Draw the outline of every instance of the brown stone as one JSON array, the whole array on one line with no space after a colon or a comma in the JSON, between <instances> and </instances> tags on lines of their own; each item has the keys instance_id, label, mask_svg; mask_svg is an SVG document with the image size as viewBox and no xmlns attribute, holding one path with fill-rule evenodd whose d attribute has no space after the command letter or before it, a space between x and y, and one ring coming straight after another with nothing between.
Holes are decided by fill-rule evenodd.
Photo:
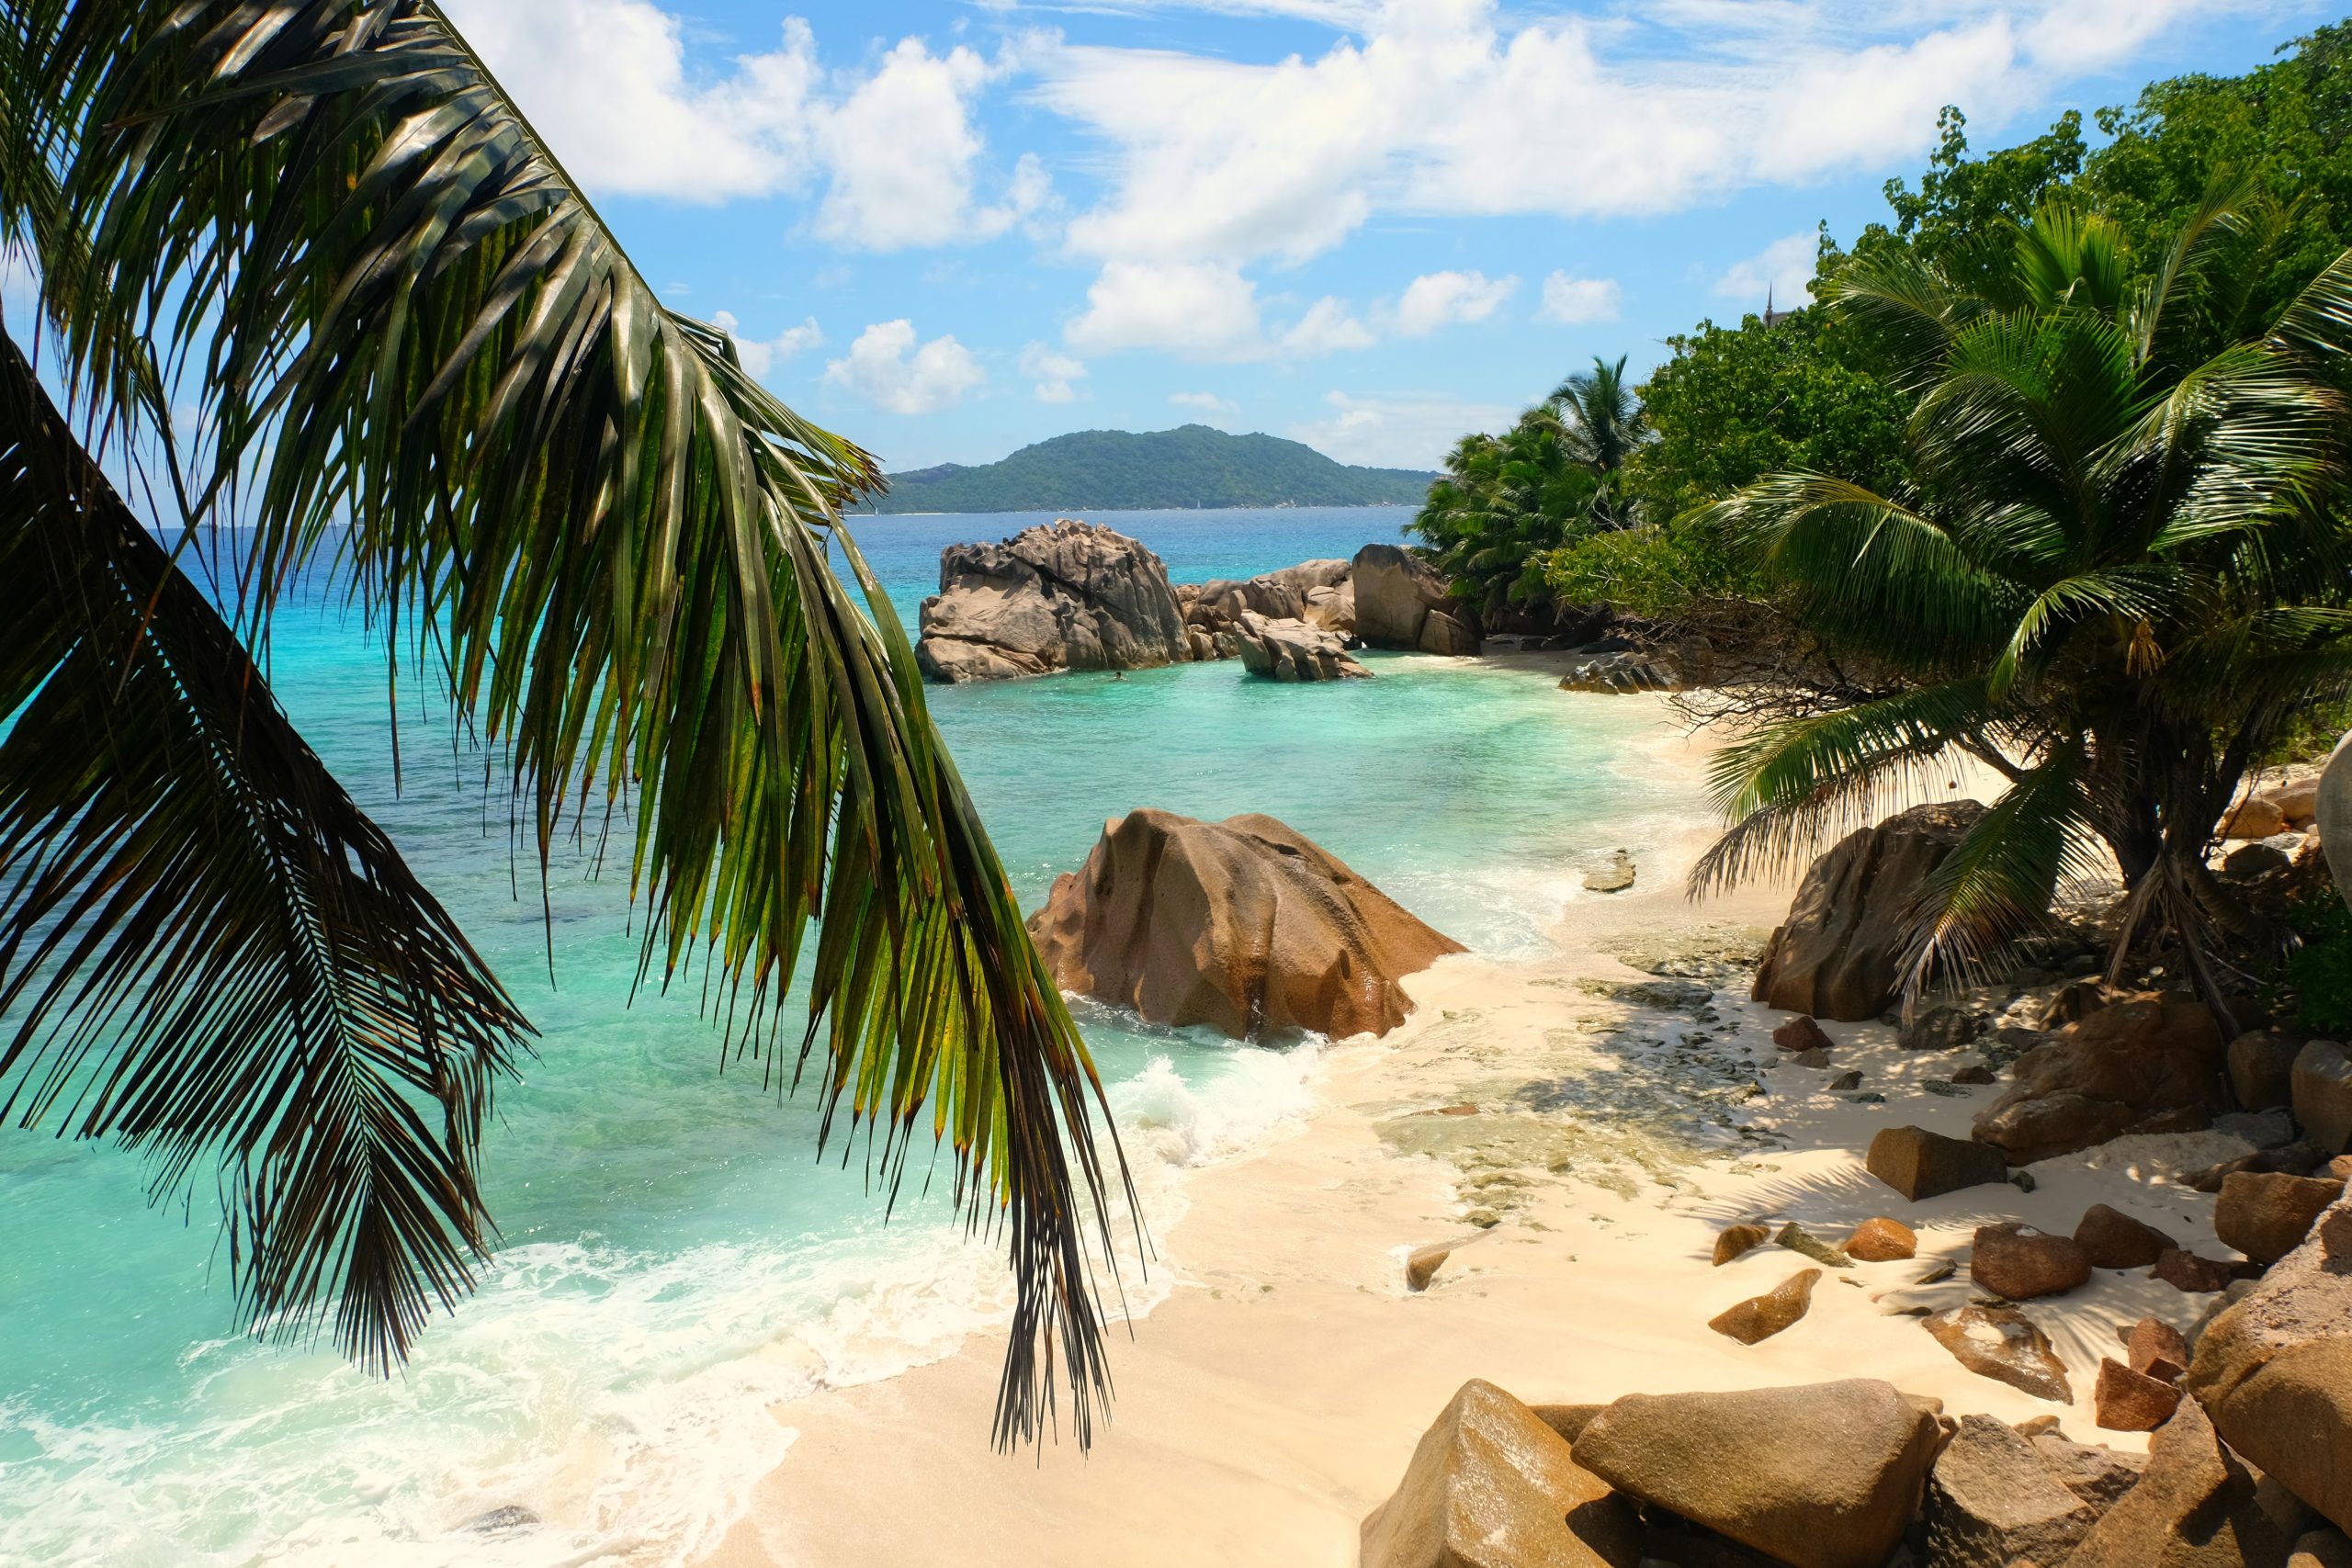
<instances>
[{"instance_id":1,"label":"brown stone","mask_svg":"<svg viewBox=\"0 0 2352 1568\"><path fill-rule=\"evenodd\" d=\"M2120 1431L2153 1431L2169 1420L2182 1395L2174 1384L2134 1370L2109 1358L2102 1358L2094 1392L2095 1422L2100 1428Z\"/></svg>"},{"instance_id":2,"label":"brown stone","mask_svg":"<svg viewBox=\"0 0 2352 1568\"><path fill-rule=\"evenodd\" d=\"M1811 1015L1798 1014L1777 1027L1772 1033L1773 1042L1781 1051L1795 1052L1830 1049L1835 1043Z\"/></svg>"},{"instance_id":3,"label":"brown stone","mask_svg":"<svg viewBox=\"0 0 2352 1568\"><path fill-rule=\"evenodd\" d=\"M1804 1317L1809 1308L1813 1289L1823 1274L1820 1269L1805 1269L1792 1275L1769 1292L1739 1302L1709 1321L1709 1328L1744 1344L1753 1345L1783 1331Z\"/></svg>"},{"instance_id":4,"label":"brown stone","mask_svg":"<svg viewBox=\"0 0 2352 1568\"><path fill-rule=\"evenodd\" d=\"M1371 671L1348 654L1346 640L1338 634L1299 618L1271 618L1245 611L1238 619L1234 629L1239 659L1248 673L1283 682L1314 682L1371 676Z\"/></svg>"},{"instance_id":5,"label":"brown stone","mask_svg":"<svg viewBox=\"0 0 2352 1568\"><path fill-rule=\"evenodd\" d=\"M1772 935L1757 972L1753 998L1777 1008L1838 1021L1873 1020L1888 1007L1899 987L1909 906L1922 884L1984 811L1975 801L1923 805L1851 834L1813 863L1792 902L1787 920Z\"/></svg>"},{"instance_id":6,"label":"brown stone","mask_svg":"<svg viewBox=\"0 0 2352 1568\"><path fill-rule=\"evenodd\" d=\"M2268 1030L2245 1032L2231 1042L2227 1051L2227 1068L2235 1100L2244 1110L2259 1111L2288 1105L2291 1093L2292 1066L2301 1045Z\"/></svg>"},{"instance_id":7,"label":"brown stone","mask_svg":"<svg viewBox=\"0 0 2352 1568\"><path fill-rule=\"evenodd\" d=\"M2152 1266L2165 1249L2178 1245L2169 1235L2104 1203L2090 1206L2080 1220L2074 1236L2094 1268L2120 1269Z\"/></svg>"},{"instance_id":8,"label":"brown stone","mask_svg":"<svg viewBox=\"0 0 2352 1568\"><path fill-rule=\"evenodd\" d=\"M2177 1382L2189 1365L2191 1353L2184 1337L2176 1328L2158 1318L2151 1316L2141 1318L2123 1337L2130 1370L2169 1382Z\"/></svg>"},{"instance_id":9,"label":"brown stone","mask_svg":"<svg viewBox=\"0 0 2352 1568\"><path fill-rule=\"evenodd\" d=\"M1099 525L1060 518L996 544L953 544L941 553L941 592L922 604L916 659L926 679L952 682L1040 674L1061 670L1129 670L1189 661L1193 650L1161 559L1136 541Z\"/></svg>"},{"instance_id":10,"label":"brown stone","mask_svg":"<svg viewBox=\"0 0 2352 1568\"><path fill-rule=\"evenodd\" d=\"M1826 1051L1817 1048L1790 1052L1782 1059L1792 1065L1817 1070L1826 1070L1833 1065L1833 1059Z\"/></svg>"},{"instance_id":11,"label":"brown stone","mask_svg":"<svg viewBox=\"0 0 2352 1568\"><path fill-rule=\"evenodd\" d=\"M1059 988L1131 1008L1150 1021L1179 1026L1205 1022L1236 1038L1311 1030L1334 1037L1385 1032L1403 1021L1410 1003L1397 982L1462 947L1412 916L1319 846L1272 818L1249 814L1213 823L1145 807L1109 822L1081 872L1057 878L1046 906L1028 924L1039 953Z\"/></svg>"},{"instance_id":12,"label":"brown stone","mask_svg":"<svg viewBox=\"0 0 2352 1568\"><path fill-rule=\"evenodd\" d=\"M1363 1568L1635 1568L1640 1557L1640 1528L1633 1511L1574 1458L1570 1445L1526 1406L1493 1384L1476 1379L1464 1384L1419 1442L1396 1492L1363 1521L1360 1562Z\"/></svg>"},{"instance_id":13,"label":"brown stone","mask_svg":"<svg viewBox=\"0 0 2352 1568\"><path fill-rule=\"evenodd\" d=\"M2341 1181L2274 1173L2242 1172L2226 1177L2214 1209L2213 1224L2217 1239L2265 1265L2278 1260L2300 1246L2320 1213L2343 1195L2346 1185Z\"/></svg>"},{"instance_id":14,"label":"brown stone","mask_svg":"<svg viewBox=\"0 0 2352 1568\"><path fill-rule=\"evenodd\" d=\"M2340 1530L2331 1529L2310 1531L2298 1538L2286 1568L2352 1568L2352 1537Z\"/></svg>"},{"instance_id":15,"label":"brown stone","mask_svg":"<svg viewBox=\"0 0 2352 1568\"><path fill-rule=\"evenodd\" d=\"M2058 1480L2028 1438L1991 1416L1962 1416L1955 1435L1938 1458L1930 1476L1918 1528L1926 1562L1939 1568L2005 1568L2020 1558L2057 1564L2087 1532L2099 1512Z\"/></svg>"},{"instance_id":16,"label":"brown stone","mask_svg":"<svg viewBox=\"0 0 2352 1568\"><path fill-rule=\"evenodd\" d=\"M2297 1055L2290 1073L2290 1098L2294 1118L2303 1128L2305 1136L2326 1156L2346 1152L2352 1142L2352 1050L2335 1041L2317 1040L2307 1043Z\"/></svg>"},{"instance_id":17,"label":"brown stone","mask_svg":"<svg viewBox=\"0 0 2352 1568\"><path fill-rule=\"evenodd\" d=\"M1742 1223L1727 1226L1716 1236L1713 1258L1713 1266L1721 1267L1770 1239L1771 1233L1768 1227L1760 1224Z\"/></svg>"},{"instance_id":18,"label":"brown stone","mask_svg":"<svg viewBox=\"0 0 2352 1568\"><path fill-rule=\"evenodd\" d=\"M2310 1174L2324 1163L2319 1151L2308 1143L2298 1141L2221 1162L2195 1173L2185 1183L2197 1191L2218 1194L2229 1177L2244 1172L2262 1174L2281 1173L2296 1176Z\"/></svg>"},{"instance_id":19,"label":"brown stone","mask_svg":"<svg viewBox=\"0 0 2352 1568\"><path fill-rule=\"evenodd\" d=\"M1539 1404L1529 1406L1533 1413L1562 1438L1573 1445L1590 1420L1607 1406L1603 1404Z\"/></svg>"},{"instance_id":20,"label":"brown stone","mask_svg":"<svg viewBox=\"0 0 2352 1568\"><path fill-rule=\"evenodd\" d=\"M1770 1240L1772 1233L1769 1225L1755 1222L1741 1222L1725 1226L1716 1235L1713 1250L1713 1266L1720 1268Z\"/></svg>"},{"instance_id":21,"label":"brown stone","mask_svg":"<svg viewBox=\"0 0 2352 1568\"><path fill-rule=\"evenodd\" d=\"M1968 1370L2054 1404L2072 1404L2073 1394L2064 1366L2042 1330L2016 1308L1970 1304L1923 1318L1923 1326Z\"/></svg>"},{"instance_id":22,"label":"brown stone","mask_svg":"<svg viewBox=\"0 0 2352 1568\"><path fill-rule=\"evenodd\" d=\"M2145 1465L2145 1455L2120 1452L2105 1446L2075 1443L2058 1432L2038 1433L2031 1438L2037 1453L2052 1473L2072 1491L2103 1513L2136 1483Z\"/></svg>"},{"instance_id":23,"label":"brown stone","mask_svg":"<svg viewBox=\"0 0 2352 1568\"><path fill-rule=\"evenodd\" d=\"M1983 1063L1974 1063L1957 1069L1951 1075L1951 1081L1956 1085L1972 1086L1987 1086L1997 1082L1997 1077L1991 1066Z\"/></svg>"},{"instance_id":24,"label":"brown stone","mask_svg":"<svg viewBox=\"0 0 2352 1568\"><path fill-rule=\"evenodd\" d=\"M1360 549L1350 566L1353 590L1355 635L1371 647L1454 655L1477 653L1479 638L1468 603L1452 598L1447 581L1426 559L1395 544L1371 544Z\"/></svg>"},{"instance_id":25,"label":"brown stone","mask_svg":"<svg viewBox=\"0 0 2352 1568\"><path fill-rule=\"evenodd\" d=\"M2269 838L2287 831L2286 816L2276 802L2260 797L2254 797L2242 802L2224 817L2222 826L2222 836L2228 840L2249 840Z\"/></svg>"},{"instance_id":26,"label":"brown stone","mask_svg":"<svg viewBox=\"0 0 2352 1568\"><path fill-rule=\"evenodd\" d=\"M1842 1247L1849 1257L1863 1261L1875 1262L1908 1259L1916 1256L1917 1237L1910 1228L1889 1217L1878 1216L1865 1221L1853 1231Z\"/></svg>"},{"instance_id":27,"label":"brown stone","mask_svg":"<svg viewBox=\"0 0 2352 1568\"><path fill-rule=\"evenodd\" d=\"M2222 1103L2223 1040L2211 1010L2200 1002L2169 997L2111 1005L2069 1026L2054 1040L2028 1053L2013 1068L2011 1088L1975 1119L1973 1137L2001 1148L2012 1164L2027 1164L2084 1149L2130 1133L2191 1130L2203 1125Z\"/></svg>"},{"instance_id":28,"label":"brown stone","mask_svg":"<svg viewBox=\"0 0 2352 1568\"><path fill-rule=\"evenodd\" d=\"M2007 1161L1999 1150L1968 1140L1951 1138L1914 1125L1882 1129L1873 1137L1865 1161L1870 1173L1914 1202L1973 1186L2007 1181Z\"/></svg>"},{"instance_id":29,"label":"brown stone","mask_svg":"<svg viewBox=\"0 0 2352 1568\"><path fill-rule=\"evenodd\" d=\"M2255 1501L2255 1479L2224 1448L2195 1400L2182 1399L2172 1417L2155 1432L2141 1480L2103 1517L2067 1560L2064 1568L2269 1568L2285 1557L2286 1541Z\"/></svg>"},{"instance_id":30,"label":"brown stone","mask_svg":"<svg viewBox=\"0 0 2352 1568\"><path fill-rule=\"evenodd\" d=\"M2352 1185L2352 1155L2340 1155L2329 1159L2320 1172L2331 1179L2345 1181Z\"/></svg>"},{"instance_id":31,"label":"brown stone","mask_svg":"<svg viewBox=\"0 0 2352 1568\"><path fill-rule=\"evenodd\" d=\"M1406 1280L1408 1291L1416 1292L1424 1291L1451 1255L1452 1244L1430 1244L1415 1249L1408 1255L1406 1264Z\"/></svg>"},{"instance_id":32,"label":"brown stone","mask_svg":"<svg viewBox=\"0 0 2352 1568\"><path fill-rule=\"evenodd\" d=\"M1798 1568L1881 1568L1919 1504L1927 1473L1941 1435L1935 1415L1881 1381L1850 1380L1827 1384L1623 1398L1588 1426L1576 1448L1577 1461L1620 1491Z\"/></svg>"},{"instance_id":33,"label":"brown stone","mask_svg":"<svg viewBox=\"0 0 2352 1568\"><path fill-rule=\"evenodd\" d=\"M2233 1279L2230 1265L2175 1247L2164 1250L2152 1270L2152 1277L2162 1280L2187 1293L2203 1293L2222 1291Z\"/></svg>"},{"instance_id":34,"label":"brown stone","mask_svg":"<svg viewBox=\"0 0 2352 1568\"><path fill-rule=\"evenodd\" d=\"M2089 1280L2091 1265L2085 1249L2070 1237L2045 1233L2015 1222L1978 1227L1974 1234L1970 1266L1971 1280L1992 1293L2017 1302L2062 1293L2077 1288Z\"/></svg>"}]
</instances>

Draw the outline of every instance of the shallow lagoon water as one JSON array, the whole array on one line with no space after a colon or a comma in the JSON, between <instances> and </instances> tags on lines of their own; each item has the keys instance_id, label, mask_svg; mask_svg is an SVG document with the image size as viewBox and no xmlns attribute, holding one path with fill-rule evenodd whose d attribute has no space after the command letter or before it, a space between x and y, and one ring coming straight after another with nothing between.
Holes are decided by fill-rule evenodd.
<instances>
[{"instance_id":1,"label":"shallow lagoon water","mask_svg":"<svg viewBox=\"0 0 2352 1568\"><path fill-rule=\"evenodd\" d=\"M272 677L300 728L458 916L541 1029L538 1060L501 1094L486 1178L503 1241L481 1294L433 1327L401 1378L373 1382L321 1348L257 1344L236 1331L209 1189L164 1213L145 1207L142 1167L119 1152L10 1131L0 1151L0 1562L31 1564L679 1562L713 1545L749 1487L790 1445L766 1406L814 1386L869 1380L936 1357L1001 1317L1008 1302L997 1249L961 1240L941 1199L903 1204L887 1227L860 1163L811 1159L815 1107L763 1090L759 1065L727 1061L694 996L630 995L636 952L621 876L595 879L584 852L556 866L543 925L535 868L514 863L476 755L455 753L425 713L403 715L404 786L394 794L380 655L340 610L312 605L280 618ZM1487 956L1535 953L1584 866L1691 819L1701 804L1643 763L1662 731L1653 706L1562 694L1542 674L1473 662L1370 654L1377 680L1305 688L1246 680L1235 663L933 690L934 710L1026 908L1082 861L1105 818L1147 804L1208 818L1263 810L1313 836L1430 922ZM1314 1046L1280 1053L1158 1029L1091 1006L1080 1010L1158 1232L1182 1213L1183 1170L1271 1136L1311 1105ZM1243 575L1396 536L1401 510L1102 514L1162 552L1176 581ZM860 519L855 533L910 630L944 542L1004 536L1039 516ZM528 1509L537 1525L488 1532L460 1528L495 1508ZM1124 1282L1144 1306L1167 1280L1163 1268Z\"/></svg>"}]
</instances>

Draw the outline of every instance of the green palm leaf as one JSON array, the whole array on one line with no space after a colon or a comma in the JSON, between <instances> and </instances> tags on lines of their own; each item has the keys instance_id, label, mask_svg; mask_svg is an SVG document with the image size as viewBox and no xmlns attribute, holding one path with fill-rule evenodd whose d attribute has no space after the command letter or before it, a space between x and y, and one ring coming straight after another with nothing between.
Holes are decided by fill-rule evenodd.
<instances>
[{"instance_id":1,"label":"green palm leaf","mask_svg":"<svg viewBox=\"0 0 2352 1568\"><path fill-rule=\"evenodd\" d=\"M12 0L24 8L64 7L42 82L60 117L65 204L90 247L94 285L61 304L66 348L84 386L118 386L111 351L125 322L161 335L166 364L201 392L198 509L248 525L238 616L262 636L279 585L328 546L401 662L424 664L510 766L543 863L560 836L633 803L632 892L645 900L643 977L665 985L700 955L717 971L716 997L759 1050L797 974L808 980L804 1063L820 1047L828 1134L840 1111L879 1131L868 1146L888 1189L899 1187L926 1106L974 1224L1003 1226L1019 1287L997 1436L1034 1437L1053 1412L1052 1372L1066 1377L1080 1442L1107 1385L1082 1231L1103 1219L1105 1176L1088 1107L1102 1089L1067 1011L1028 942L1002 872L932 724L903 633L837 521L839 504L880 482L868 455L803 421L744 374L723 333L664 309L576 186L437 9L424 0L321 0L269 6L219 0Z\"/></svg>"}]
</instances>

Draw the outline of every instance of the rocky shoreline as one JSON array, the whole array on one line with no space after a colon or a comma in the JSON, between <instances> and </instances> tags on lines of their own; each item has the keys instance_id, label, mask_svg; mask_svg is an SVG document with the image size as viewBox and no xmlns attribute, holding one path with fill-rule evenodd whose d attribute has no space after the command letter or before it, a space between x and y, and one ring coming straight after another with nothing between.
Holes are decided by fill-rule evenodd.
<instances>
[{"instance_id":1,"label":"rocky shoreline","mask_svg":"<svg viewBox=\"0 0 2352 1568\"><path fill-rule=\"evenodd\" d=\"M1312 560L1249 579L1172 584L1159 558L1144 545L1104 525L1063 517L997 542L951 545L942 552L940 592L922 604L916 657L926 679L944 683L1020 678L1071 671L1128 671L1238 658L1250 673L1290 682L1360 678L1370 674L1349 652L1368 648L1458 657L1569 649L1584 653L1561 681L1564 689L1611 693L1678 689L1684 683L1670 658L1628 638L1605 611L1571 617L1568 626L1525 618L1489 628L1421 558L1398 545L1367 544L1350 559Z\"/></svg>"}]
</instances>

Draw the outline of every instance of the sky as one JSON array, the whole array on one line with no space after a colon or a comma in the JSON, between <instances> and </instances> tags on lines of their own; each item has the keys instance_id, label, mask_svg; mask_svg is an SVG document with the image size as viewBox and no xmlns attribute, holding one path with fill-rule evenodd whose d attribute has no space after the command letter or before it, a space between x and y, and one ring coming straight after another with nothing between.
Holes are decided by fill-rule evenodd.
<instances>
[{"instance_id":1,"label":"sky","mask_svg":"<svg viewBox=\"0 0 2352 1568\"><path fill-rule=\"evenodd\" d=\"M752 369L795 408L876 452L891 469L987 460L1069 430L1205 424L1293 437L1346 462L1432 468L1464 430L1498 427L1597 355L1649 368L1675 333L1802 298L1819 221L1843 241L1883 213L1883 182L1923 167L1942 105L1960 105L1979 150L2035 135L2064 110L2126 102L2151 78L2247 70L2334 10L2290 0L1665 0L1588 5L1453 0L448 0L444 4L671 306L729 330Z\"/></svg>"}]
</instances>

